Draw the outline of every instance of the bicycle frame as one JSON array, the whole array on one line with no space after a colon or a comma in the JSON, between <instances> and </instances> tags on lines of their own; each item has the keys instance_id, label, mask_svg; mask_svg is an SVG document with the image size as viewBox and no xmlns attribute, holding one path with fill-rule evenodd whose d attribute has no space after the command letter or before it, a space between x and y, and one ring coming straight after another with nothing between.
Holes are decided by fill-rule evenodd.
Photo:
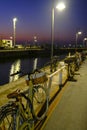
<instances>
[{"instance_id":1,"label":"bicycle frame","mask_svg":"<svg viewBox=\"0 0 87 130\"><path fill-rule=\"evenodd\" d=\"M17 96L16 101L14 103L18 108L14 118L13 120L15 120L16 128L16 130L22 130L24 126L28 125L28 126L30 130L34 129L34 122L35 120L34 115L33 111L34 113L32 104L33 102L33 93L32 95L34 88L32 87L34 87L32 82L30 79L29 84L29 88L27 92L23 93L18 93ZM23 96L26 101L26 112L23 105L23 100L22 102ZM40 86L35 88L37 90L34 92L39 92L37 91L38 89L36 88L40 88ZM37 102L41 104L41 102L38 102L39 100ZM48 110L48 107L46 103L47 108ZM34 97L35 99L37 98L35 97ZM27 94L29 95L26 95ZM39 117L38 118L39 120ZM15 126L14 127L15 129Z\"/></svg>"},{"instance_id":2,"label":"bicycle frame","mask_svg":"<svg viewBox=\"0 0 87 130\"><path fill-rule=\"evenodd\" d=\"M22 123L26 122L28 125L30 130L31 129L31 126L27 119L28 119L28 117L27 116L29 116L29 121L32 119L32 116L31 113L28 113L26 114L26 112L25 112L22 104L21 101L16 102L17 107L18 106L17 113L16 113L15 121L16 121L15 123L16 123L16 130L22 130L22 127L24 127L22 126ZM26 120L27 120L27 123ZM21 119L21 118L23 118ZM29 111L28 111L29 112ZM33 121L32 121L33 122ZM33 124L33 123L32 124Z\"/></svg>"}]
</instances>

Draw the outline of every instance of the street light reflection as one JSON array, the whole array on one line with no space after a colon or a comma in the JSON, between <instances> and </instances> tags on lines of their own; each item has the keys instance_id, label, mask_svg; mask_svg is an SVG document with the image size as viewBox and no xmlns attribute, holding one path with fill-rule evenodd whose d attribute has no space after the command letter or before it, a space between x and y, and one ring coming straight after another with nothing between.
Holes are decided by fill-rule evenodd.
<instances>
[{"instance_id":1,"label":"street light reflection","mask_svg":"<svg viewBox=\"0 0 87 130\"><path fill-rule=\"evenodd\" d=\"M20 71L21 65L21 61L20 60L16 60L12 65L10 71L9 82L16 81L19 77L20 76L19 73L17 75L16 73ZM10 75L15 74L13 76Z\"/></svg>"}]
</instances>

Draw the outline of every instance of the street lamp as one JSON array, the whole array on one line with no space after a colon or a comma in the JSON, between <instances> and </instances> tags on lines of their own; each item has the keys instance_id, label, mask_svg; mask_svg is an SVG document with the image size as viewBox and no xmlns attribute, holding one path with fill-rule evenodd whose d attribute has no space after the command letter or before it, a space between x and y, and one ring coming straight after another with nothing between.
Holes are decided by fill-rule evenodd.
<instances>
[{"instance_id":1,"label":"street lamp","mask_svg":"<svg viewBox=\"0 0 87 130\"><path fill-rule=\"evenodd\" d=\"M83 41L83 47L87 47L86 46L85 40L87 43L87 38L84 38Z\"/></svg>"},{"instance_id":2,"label":"street lamp","mask_svg":"<svg viewBox=\"0 0 87 130\"><path fill-rule=\"evenodd\" d=\"M52 19L51 23L52 21L51 25L52 23L51 28L51 43L52 41L51 50L51 60L53 56L53 50L54 38L54 4L52 7L52 17L51 15ZM55 7L60 11L61 11L65 9L65 4L62 2L58 3L59 4Z\"/></svg>"},{"instance_id":3,"label":"street lamp","mask_svg":"<svg viewBox=\"0 0 87 130\"><path fill-rule=\"evenodd\" d=\"M13 18L13 44L15 48L16 35L16 26L17 18Z\"/></svg>"},{"instance_id":4,"label":"street lamp","mask_svg":"<svg viewBox=\"0 0 87 130\"><path fill-rule=\"evenodd\" d=\"M80 31L76 33L76 49L77 51L77 47L78 35L81 35L83 33Z\"/></svg>"},{"instance_id":5,"label":"street lamp","mask_svg":"<svg viewBox=\"0 0 87 130\"><path fill-rule=\"evenodd\" d=\"M62 2L60 2L56 7L59 11L63 11L65 8L65 4Z\"/></svg>"}]
</instances>

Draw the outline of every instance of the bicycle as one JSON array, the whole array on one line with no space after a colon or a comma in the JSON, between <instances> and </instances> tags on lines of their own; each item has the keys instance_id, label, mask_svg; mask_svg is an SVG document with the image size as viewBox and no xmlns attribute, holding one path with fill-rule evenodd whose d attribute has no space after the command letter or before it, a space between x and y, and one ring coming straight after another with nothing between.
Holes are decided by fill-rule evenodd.
<instances>
[{"instance_id":1,"label":"bicycle","mask_svg":"<svg viewBox=\"0 0 87 130\"><path fill-rule=\"evenodd\" d=\"M24 92L20 92L20 90L17 90L12 93L6 96L10 99L14 99L13 100L9 102L4 106L3 105L0 109L0 130L32 130L34 126L34 122L37 120L43 120L45 117L47 113L48 107L48 100L46 90L43 86L47 81L47 78L45 73L41 72L37 72L37 70L30 74L28 76L29 80L28 85L29 85L29 89ZM38 109L39 107L39 111Z\"/></svg>"},{"instance_id":2,"label":"bicycle","mask_svg":"<svg viewBox=\"0 0 87 130\"><path fill-rule=\"evenodd\" d=\"M68 79L72 79L74 75L75 71L75 65L76 67L75 62L75 57L69 57L65 59L65 63L69 64L68 65Z\"/></svg>"}]
</instances>

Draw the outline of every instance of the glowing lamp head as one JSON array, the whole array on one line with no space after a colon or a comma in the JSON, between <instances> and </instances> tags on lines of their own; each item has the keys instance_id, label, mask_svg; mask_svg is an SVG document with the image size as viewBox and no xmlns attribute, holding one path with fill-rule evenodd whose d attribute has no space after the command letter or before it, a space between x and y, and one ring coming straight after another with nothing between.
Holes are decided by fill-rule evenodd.
<instances>
[{"instance_id":1,"label":"glowing lamp head","mask_svg":"<svg viewBox=\"0 0 87 130\"><path fill-rule=\"evenodd\" d=\"M13 22L16 22L17 20L17 18L13 18Z\"/></svg>"},{"instance_id":2,"label":"glowing lamp head","mask_svg":"<svg viewBox=\"0 0 87 130\"><path fill-rule=\"evenodd\" d=\"M82 32L78 32L79 35L83 33Z\"/></svg>"},{"instance_id":3,"label":"glowing lamp head","mask_svg":"<svg viewBox=\"0 0 87 130\"><path fill-rule=\"evenodd\" d=\"M84 38L84 40L87 40L87 38Z\"/></svg>"},{"instance_id":4,"label":"glowing lamp head","mask_svg":"<svg viewBox=\"0 0 87 130\"><path fill-rule=\"evenodd\" d=\"M55 7L60 11L61 11L65 9L66 8L64 3L62 2L60 3Z\"/></svg>"}]
</instances>

